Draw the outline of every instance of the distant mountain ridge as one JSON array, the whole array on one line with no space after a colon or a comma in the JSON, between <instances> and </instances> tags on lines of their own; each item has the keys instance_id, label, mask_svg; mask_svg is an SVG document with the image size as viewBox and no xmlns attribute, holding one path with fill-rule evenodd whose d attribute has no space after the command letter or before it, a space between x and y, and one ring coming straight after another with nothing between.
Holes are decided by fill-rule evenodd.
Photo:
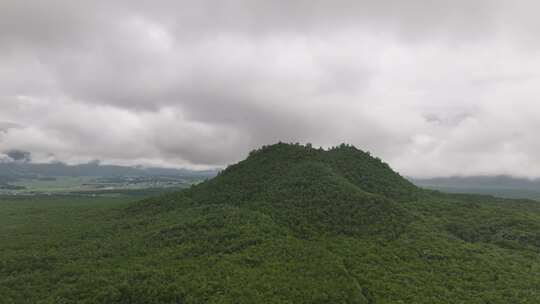
<instances>
[{"instance_id":1,"label":"distant mountain ridge","mask_svg":"<svg viewBox=\"0 0 540 304\"><path fill-rule=\"evenodd\" d=\"M455 187L501 187L527 189L536 188L540 188L540 178L531 179L525 178L514 177L507 175L497 175L493 176L467 176L461 177L457 176L445 177L423 178L411 178L412 181L421 184L431 184Z\"/></svg>"},{"instance_id":2,"label":"distant mountain ridge","mask_svg":"<svg viewBox=\"0 0 540 304\"><path fill-rule=\"evenodd\" d=\"M515 198L521 198L540 199L540 178L532 179L514 177L506 175L498 175L496 176L487 176L449 177L421 178L408 178L415 184L420 187L448 192L472 193L485 194L489 194L502 197Z\"/></svg>"},{"instance_id":3,"label":"distant mountain ridge","mask_svg":"<svg viewBox=\"0 0 540 304\"><path fill-rule=\"evenodd\" d=\"M79 177L94 176L105 177L128 176L190 176L202 178L209 178L217 175L217 170L204 170L200 171L184 169L162 168L152 168L111 165L102 165L96 162L76 165L68 165L64 163L41 163L19 162L0 162L0 180L7 181L11 181L23 178L56 177L60 176Z\"/></svg>"}]
</instances>

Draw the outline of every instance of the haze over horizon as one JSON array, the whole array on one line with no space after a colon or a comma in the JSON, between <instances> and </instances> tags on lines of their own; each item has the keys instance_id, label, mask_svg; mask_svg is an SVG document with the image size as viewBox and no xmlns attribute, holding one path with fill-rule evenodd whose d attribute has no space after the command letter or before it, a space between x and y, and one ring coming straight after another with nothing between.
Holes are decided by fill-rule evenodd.
<instances>
[{"instance_id":1,"label":"haze over horizon","mask_svg":"<svg viewBox=\"0 0 540 304\"><path fill-rule=\"evenodd\" d=\"M418 177L483 175L540 176L540 145L535 133L540 127L540 20L536 17L540 4L535 1L316 1L105 1L7 1L0 1L0 150L6 158L9 151L28 151L36 162L56 161L82 163L97 159L109 164L167 166L194 168L220 167L243 159L251 149L280 141L306 143L326 147L346 142L380 157L403 175Z\"/></svg>"}]
</instances>

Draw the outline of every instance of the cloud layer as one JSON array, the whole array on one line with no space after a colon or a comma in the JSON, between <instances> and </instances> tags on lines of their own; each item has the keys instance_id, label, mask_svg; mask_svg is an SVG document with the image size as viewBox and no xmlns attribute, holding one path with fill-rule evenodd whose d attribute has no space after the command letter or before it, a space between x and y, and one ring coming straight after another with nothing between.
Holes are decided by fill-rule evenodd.
<instances>
[{"instance_id":1,"label":"cloud layer","mask_svg":"<svg viewBox=\"0 0 540 304\"><path fill-rule=\"evenodd\" d=\"M540 20L535 15L540 7L535 1L521 1L517 4L506 1L224 1L79 1L55 0L41 1L0 1L0 152L16 149L30 151L35 161L58 160L75 163L98 159L110 163L197 167L220 166L242 159L251 148L278 141L311 142L325 147L347 142L378 155L405 174L415 176L502 174L533 177L540 176L540 144L535 135L540 123Z\"/></svg>"}]
</instances>

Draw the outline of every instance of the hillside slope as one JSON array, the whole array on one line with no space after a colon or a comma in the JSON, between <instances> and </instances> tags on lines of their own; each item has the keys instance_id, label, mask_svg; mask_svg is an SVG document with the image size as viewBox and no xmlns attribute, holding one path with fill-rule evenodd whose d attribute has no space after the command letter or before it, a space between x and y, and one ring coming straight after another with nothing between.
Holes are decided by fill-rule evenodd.
<instances>
[{"instance_id":1,"label":"hillside slope","mask_svg":"<svg viewBox=\"0 0 540 304\"><path fill-rule=\"evenodd\" d=\"M540 296L540 205L530 201L511 201L485 196L443 194L419 189L391 169L387 164L353 147L344 145L327 151L299 145L277 144L252 152L247 159L226 169L213 179L186 190L138 202L104 213L90 213L81 219L80 229L66 226L66 233L39 245L13 246L13 239L0 240L0 292L9 303L391 303L539 303Z\"/></svg>"}]
</instances>

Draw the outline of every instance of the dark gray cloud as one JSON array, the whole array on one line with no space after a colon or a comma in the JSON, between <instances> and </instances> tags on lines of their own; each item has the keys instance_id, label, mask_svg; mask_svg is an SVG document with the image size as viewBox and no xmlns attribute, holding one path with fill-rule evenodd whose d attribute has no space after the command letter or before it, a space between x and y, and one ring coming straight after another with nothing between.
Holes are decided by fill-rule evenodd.
<instances>
[{"instance_id":1,"label":"dark gray cloud","mask_svg":"<svg viewBox=\"0 0 540 304\"><path fill-rule=\"evenodd\" d=\"M425 176L459 174L508 174L524 176L540 176L540 145L533 134L539 118L540 23L535 13L540 7L535 1L397 1L321 1L136 1L11 1L0 1L0 150L18 149L32 152L35 161L86 162L95 158L114 163L188 166L195 167L220 166L243 158L252 147L279 141L311 142L317 145L327 146L348 142L378 154L407 175Z\"/></svg>"},{"instance_id":2,"label":"dark gray cloud","mask_svg":"<svg viewBox=\"0 0 540 304\"><path fill-rule=\"evenodd\" d=\"M19 162L30 162L31 160L31 153L27 151L19 150L15 150L17 149L13 150L10 150L5 152L5 155L11 159L12 161Z\"/></svg>"}]
</instances>

